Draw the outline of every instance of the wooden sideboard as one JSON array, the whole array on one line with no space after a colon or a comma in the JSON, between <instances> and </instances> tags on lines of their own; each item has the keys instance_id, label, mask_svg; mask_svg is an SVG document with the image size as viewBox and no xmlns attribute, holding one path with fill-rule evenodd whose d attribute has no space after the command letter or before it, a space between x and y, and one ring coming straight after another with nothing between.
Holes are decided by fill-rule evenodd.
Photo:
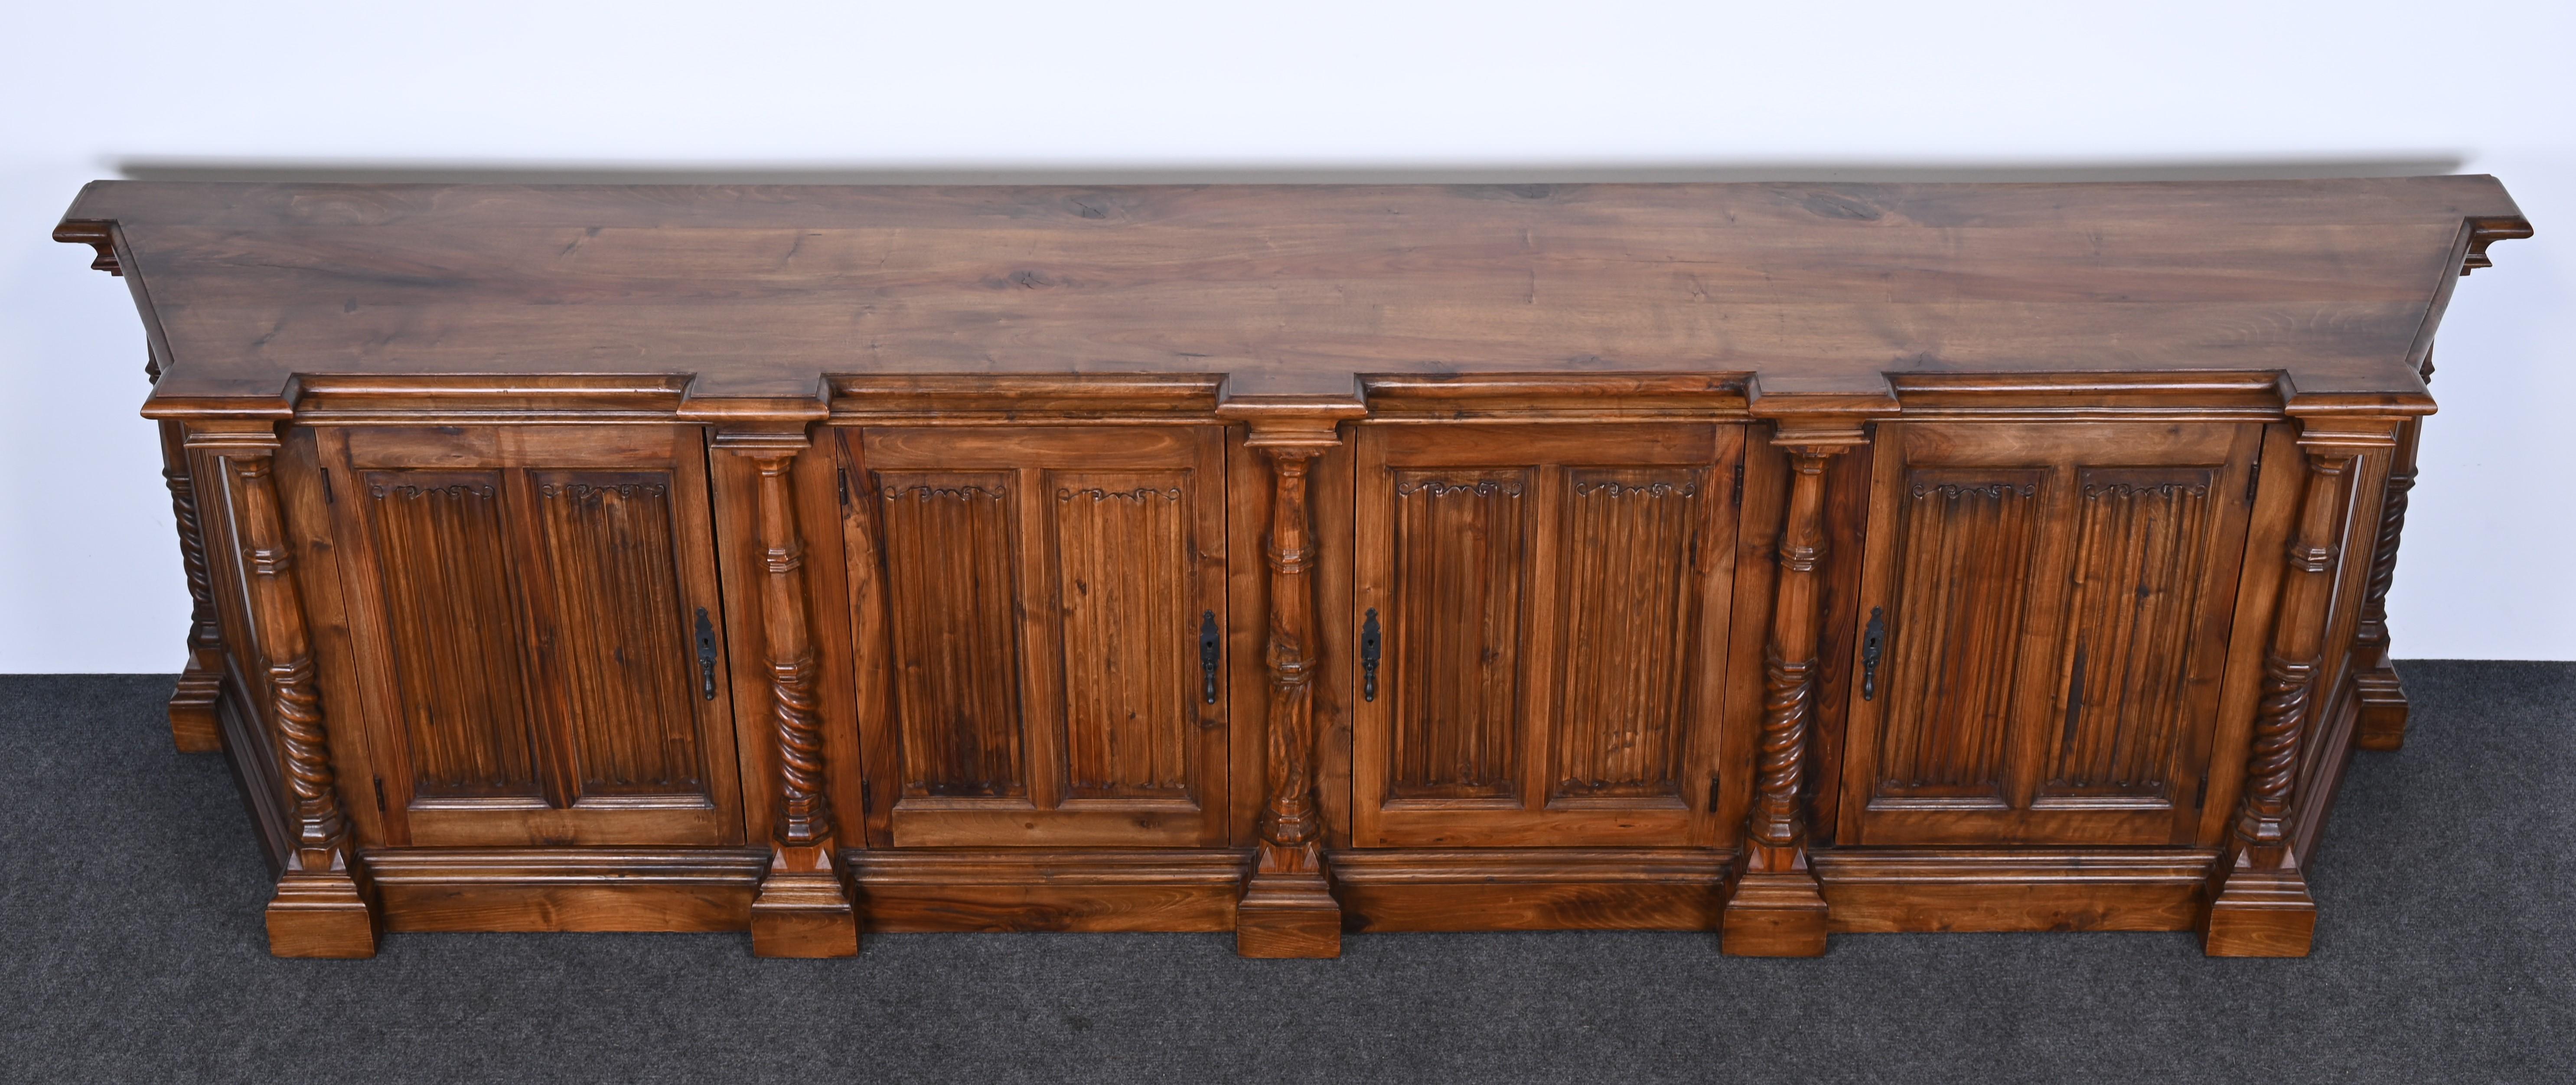
<instances>
[{"instance_id":1,"label":"wooden sideboard","mask_svg":"<svg viewBox=\"0 0 2576 1085\"><path fill-rule=\"evenodd\" d=\"M2396 748L2406 719L2384 618L2437 323L2458 278L2529 227L2492 177L2140 184L1019 187L686 187L118 183L87 187L55 232L125 279L139 308L194 617L169 717L180 748L227 755L279 879L267 926L281 956L369 956L385 930L748 930L760 955L852 955L864 930L1232 931L1246 956L1334 956L1343 932L1606 927L1715 932L1729 954L1817 955L1831 932L2198 929L2212 955L2303 955L2315 920L2303 873L2352 750Z\"/></svg>"}]
</instances>

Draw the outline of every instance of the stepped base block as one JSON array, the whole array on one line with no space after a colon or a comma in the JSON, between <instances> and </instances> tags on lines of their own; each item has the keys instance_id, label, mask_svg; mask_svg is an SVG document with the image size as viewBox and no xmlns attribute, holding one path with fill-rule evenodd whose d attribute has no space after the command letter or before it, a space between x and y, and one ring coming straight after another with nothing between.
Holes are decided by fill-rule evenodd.
<instances>
[{"instance_id":1,"label":"stepped base block","mask_svg":"<svg viewBox=\"0 0 2576 1085\"><path fill-rule=\"evenodd\" d=\"M2310 952L2315 922L2315 906L2297 869L2253 869L2241 865L2229 871L2199 923L2205 955L2216 957L2304 957Z\"/></svg>"},{"instance_id":2,"label":"stepped base block","mask_svg":"<svg viewBox=\"0 0 2576 1085\"><path fill-rule=\"evenodd\" d=\"M2408 700L2394 668L2382 667L2356 674L2354 684L2359 706L2356 743L2361 749L2384 752L2402 749L2409 712Z\"/></svg>"},{"instance_id":3,"label":"stepped base block","mask_svg":"<svg viewBox=\"0 0 2576 1085\"><path fill-rule=\"evenodd\" d=\"M1342 912L1320 871L1255 874L1236 910L1237 951L1240 956L1251 958L1339 958L1341 951Z\"/></svg>"},{"instance_id":4,"label":"stepped base block","mask_svg":"<svg viewBox=\"0 0 2576 1085\"><path fill-rule=\"evenodd\" d=\"M179 677L167 707L174 745L181 753L213 753L222 751L221 728L217 705L221 695L221 680L217 674L192 669Z\"/></svg>"},{"instance_id":5,"label":"stepped base block","mask_svg":"<svg viewBox=\"0 0 2576 1085\"><path fill-rule=\"evenodd\" d=\"M1827 945L1827 908L1814 875L1804 868L1781 872L1748 872L1743 876L1725 908L1721 923L1721 952L1733 956L1792 957L1822 956Z\"/></svg>"},{"instance_id":6,"label":"stepped base block","mask_svg":"<svg viewBox=\"0 0 2576 1085\"><path fill-rule=\"evenodd\" d=\"M280 880L265 915L272 955L291 958L357 959L375 956L378 920L348 871L339 868L312 874L292 866Z\"/></svg>"},{"instance_id":7,"label":"stepped base block","mask_svg":"<svg viewBox=\"0 0 2576 1085\"><path fill-rule=\"evenodd\" d=\"M751 906L750 923L755 956L777 958L828 958L856 956L860 940L857 913L840 879L827 860L814 864L822 869L788 869L789 859L782 857L774 861L771 873L764 879Z\"/></svg>"}]
</instances>

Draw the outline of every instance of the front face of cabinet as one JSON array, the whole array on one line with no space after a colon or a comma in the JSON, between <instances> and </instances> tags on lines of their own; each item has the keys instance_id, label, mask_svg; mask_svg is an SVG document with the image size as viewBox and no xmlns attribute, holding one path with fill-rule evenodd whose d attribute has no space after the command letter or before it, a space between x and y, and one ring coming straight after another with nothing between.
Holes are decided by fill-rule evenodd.
<instances>
[{"instance_id":1,"label":"front face of cabinet","mask_svg":"<svg viewBox=\"0 0 2576 1085\"><path fill-rule=\"evenodd\" d=\"M1879 425L1857 645L1842 815L1844 844L2170 844L2194 837L2251 502L2250 476L2262 435L2259 424L2095 423L2072 425L1894 423Z\"/></svg>"},{"instance_id":2,"label":"front face of cabinet","mask_svg":"<svg viewBox=\"0 0 2576 1085\"><path fill-rule=\"evenodd\" d=\"M697 428L670 426L340 428L320 432L353 641L357 647L390 843L423 845L728 844L742 839L730 712L721 667L708 657L724 618L716 594L701 439Z\"/></svg>"},{"instance_id":3,"label":"front face of cabinet","mask_svg":"<svg viewBox=\"0 0 2576 1085\"><path fill-rule=\"evenodd\" d=\"M1711 845L1717 836L1708 809L1721 694L1742 428L1716 425L1441 425L1358 426L1357 619L1364 658L1373 633L1381 656L1356 705L1352 779L1353 842L1359 846Z\"/></svg>"},{"instance_id":4,"label":"front face of cabinet","mask_svg":"<svg viewBox=\"0 0 2576 1085\"><path fill-rule=\"evenodd\" d=\"M853 498L846 516L863 689L862 716L874 801L890 801L890 844L904 846L1077 845L1220 845L1226 840L1225 511L1222 429L1210 426L869 428L838 431Z\"/></svg>"}]
</instances>

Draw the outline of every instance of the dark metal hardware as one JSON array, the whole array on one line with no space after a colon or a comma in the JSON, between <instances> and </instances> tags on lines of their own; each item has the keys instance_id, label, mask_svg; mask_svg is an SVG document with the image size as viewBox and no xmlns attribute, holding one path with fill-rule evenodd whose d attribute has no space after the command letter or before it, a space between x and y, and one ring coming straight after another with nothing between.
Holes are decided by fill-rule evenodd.
<instances>
[{"instance_id":1,"label":"dark metal hardware","mask_svg":"<svg viewBox=\"0 0 2576 1085\"><path fill-rule=\"evenodd\" d=\"M697 608L695 626L698 662L701 673L703 698L712 701L716 696L716 663L717 655L715 634L708 611L704 608Z\"/></svg>"},{"instance_id":2,"label":"dark metal hardware","mask_svg":"<svg viewBox=\"0 0 2576 1085\"><path fill-rule=\"evenodd\" d=\"M331 479L331 474L329 468L324 468L320 470L321 485L326 504L336 504L336 498Z\"/></svg>"},{"instance_id":3,"label":"dark metal hardware","mask_svg":"<svg viewBox=\"0 0 2576 1085\"><path fill-rule=\"evenodd\" d=\"M2195 789L2195 798L2194 807L2195 811L2202 810L2205 804L2208 782L2208 772L2205 767L2199 774Z\"/></svg>"},{"instance_id":4,"label":"dark metal hardware","mask_svg":"<svg viewBox=\"0 0 2576 1085\"><path fill-rule=\"evenodd\" d=\"M1203 674L1203 699L1205 703L1214 704L1218 701L1218 681L1217 676L1221 650L1221 634L1213 610L1204 612L1199 634L1199 648Z\"/></svg>"},{"instance_id":5,"label":"dark metal hardware","mask_svg":"<svg viewBox=\"0 0 2576 1085\"><path fill-rule=\"evenodd\" d=\"M1363 696L1366 701L1375 701L1378 688L1378 670L1382 653L1382 634L1376 609L1369 609L1366 613L1361 632L1360 652L1364 675L1363 682Z\"/></svg>"},{"instance_id":6,"label":"dark metal hardware","mask_svg":"<svg viewBox=\"0 0 2576 1085\"><path fill-rule=\"evenodd\" d=\"M1745 465L1740 459L1734 466L1732 472L1731 504L1735 507L1741 508L1744 485Z\"/></svg>"},{"instance_id":7,"label":"dark metal hardware","mask_svg":"<svg viewBox=\"0 0 2576 1085\"><path fill-rule=\"evenodd\" d=\"M1876 670L1883 654L1885 633L1882 608L1873 608L1865 630L1862 652L1863 671L1862 696L1865 701L1874 699Z\"/></svg>"}]
</instances>

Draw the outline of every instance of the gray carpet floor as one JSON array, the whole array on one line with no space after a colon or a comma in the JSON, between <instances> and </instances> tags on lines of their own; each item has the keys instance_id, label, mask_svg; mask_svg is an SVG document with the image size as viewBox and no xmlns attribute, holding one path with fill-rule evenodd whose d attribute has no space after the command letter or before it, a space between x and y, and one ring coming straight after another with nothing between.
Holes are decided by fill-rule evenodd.
<instances>
[{"instance_id":1,"label":"gray carpet floor","mask_svg":"<svg viewBox=\"0 0 2576 1085\"><path fill-rule=\"evenodd\" d=\"M260 913L270 887L221 759L172 753L159 709L169 681L157 676L0 676L0 1079L15 1081L842 1081L2083 1082L2100 1081L2567 1082L2576 1079L2576 914L2566 890L2576 850L2576 664L2422 662L2402 665L2418 713L2406 751L2361 755L2311 873L2321 912L2313 956L2303 960L2205 960L2189 934L1845 936L1819 961L1723 959L1704 934L1576 933L1351 936L1337 962L1239 961L1224 935L875 935L857 961L755 961L744 935L390 935L372 962L280 961L266 955Z\"/></svg>"}]
</instances>

